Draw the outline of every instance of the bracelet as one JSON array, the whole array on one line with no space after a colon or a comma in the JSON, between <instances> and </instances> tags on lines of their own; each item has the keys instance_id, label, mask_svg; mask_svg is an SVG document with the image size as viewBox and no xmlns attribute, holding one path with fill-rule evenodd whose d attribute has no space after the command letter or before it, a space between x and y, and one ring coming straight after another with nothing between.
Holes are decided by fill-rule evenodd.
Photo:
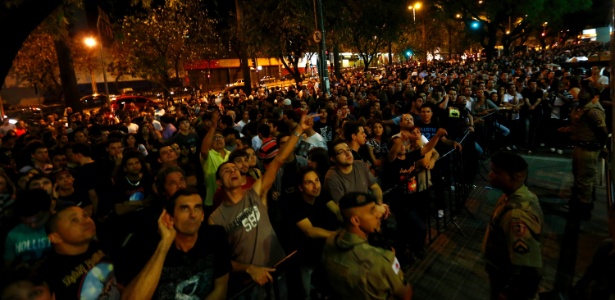
<instances>
[{"instance_id":1,"label":"bracelet","mask_svg":"<svg viewBox=\"0 0 615 300\"><path fill-rule=\"evenodd\" d=\"M300 137L302 135L300 134L295 131L293 131L293 135L297 137Z\"/></svg>"}]
</instances>

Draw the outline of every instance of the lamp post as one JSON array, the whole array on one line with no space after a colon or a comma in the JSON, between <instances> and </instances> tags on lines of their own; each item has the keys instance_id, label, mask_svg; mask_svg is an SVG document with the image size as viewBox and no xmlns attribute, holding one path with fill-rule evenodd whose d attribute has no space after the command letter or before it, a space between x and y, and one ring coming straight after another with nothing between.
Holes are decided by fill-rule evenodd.
<instances>
[{"instance_id":1,"label":"lamp post","mask_svg":"<svg viewBox=\"0 0 615 300\"><path fill-rule=\"evenodd\" d=\"M409 11L411 9L413 12L413 22L416 22L416 10L418 10L422 7L422 3L420 2L418 2L413 5L408 7Z\"/></svg>"},{"instance_id":2,"label":"lamp post","mask_svg":"<svg viewBox=\"0 0 615 300\"><path fill-rule=\"evenodd\" d=\"M109 99L109 90L108 86L106 70L104 61L102 43L98 43L96 39L92 37L86 37L84 41L85 45L91 48L96 47L94 46L99 45L100 58L105 88L105 92L107 96L107 99Z\"/></svg>"}]
</instances>

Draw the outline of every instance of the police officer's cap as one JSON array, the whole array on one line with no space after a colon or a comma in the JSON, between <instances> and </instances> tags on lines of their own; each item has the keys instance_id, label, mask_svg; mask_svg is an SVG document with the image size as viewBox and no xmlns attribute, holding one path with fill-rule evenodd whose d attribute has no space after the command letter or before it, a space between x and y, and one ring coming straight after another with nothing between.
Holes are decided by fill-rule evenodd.
<instances>
[{"instance_id":1,"label":"police officer's cap","mask_svg":"<svg viewBox=\"0 0 615 300\"><path fill-rule=\"evenodd\" d=\"M376 202L376 198L369 194L362 192L350 192L345 195L340 199L339 206L341 210L357 207L361 207L373 202Z\"/></svg>"},{"instance_id":2,"label":"police officer's cap","mask_svg":"<svg viewBox=\"0 0 615 300\"><path fill-rule=\"evenodd\" d=\"M494 165L503 170L507 172L514 173L527 171L528 165L524 158L517 154L507 151L498 151L492 156L491 161Z\"/></svg>"}]
</instances>

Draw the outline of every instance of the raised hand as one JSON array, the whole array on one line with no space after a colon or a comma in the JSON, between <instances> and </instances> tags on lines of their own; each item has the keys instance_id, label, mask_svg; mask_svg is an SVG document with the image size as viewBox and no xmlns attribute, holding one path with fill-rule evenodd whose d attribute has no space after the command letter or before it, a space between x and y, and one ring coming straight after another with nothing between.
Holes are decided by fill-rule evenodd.
<instances>
[{"instance_id":1,"label":"raised hand","mask_svg":"<svg viewBox=\"0 0 615 300\"><path fill-rule=\"evenodd\" d=\"M161 242L170 247L172 245L176 235L176 231L173 225L173 221L170 215L166 211L166 209L164 209L158 220L158 230L161 237Z\"/></svg>"}]
</instances>

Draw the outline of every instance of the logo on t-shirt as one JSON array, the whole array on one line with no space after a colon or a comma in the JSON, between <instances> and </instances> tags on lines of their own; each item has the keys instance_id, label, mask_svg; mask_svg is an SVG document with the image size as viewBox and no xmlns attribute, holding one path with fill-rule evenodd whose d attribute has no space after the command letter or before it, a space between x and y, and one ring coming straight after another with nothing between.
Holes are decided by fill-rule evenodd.
<instances>
[{"instance_id":1,"label":"logo on t-shirt","mask_svg":"<svg viewBox=\"0 0 615 300\"><path fill-rule=\"evenodd\" d=\"M85 277L80 292L80 299L121 299L121 294L115 278L113 264L106 262L101 262L89 271Z\"/></svg>"},{"instance_id":2,"label":"logo on t-shirt","mask_svg":"<svg viewBox=\"0 0 615 300\"><path fill-rule=\"evenodd\" d=\"M253 206L251 207L245 208L243 212L239 214L235 220L227 227L227 234L235 231L242 227L243 227L246 232L250 232L253 229L257 227L260 219L260 212L257 206Z\"/></svg>"}]
</instances>

